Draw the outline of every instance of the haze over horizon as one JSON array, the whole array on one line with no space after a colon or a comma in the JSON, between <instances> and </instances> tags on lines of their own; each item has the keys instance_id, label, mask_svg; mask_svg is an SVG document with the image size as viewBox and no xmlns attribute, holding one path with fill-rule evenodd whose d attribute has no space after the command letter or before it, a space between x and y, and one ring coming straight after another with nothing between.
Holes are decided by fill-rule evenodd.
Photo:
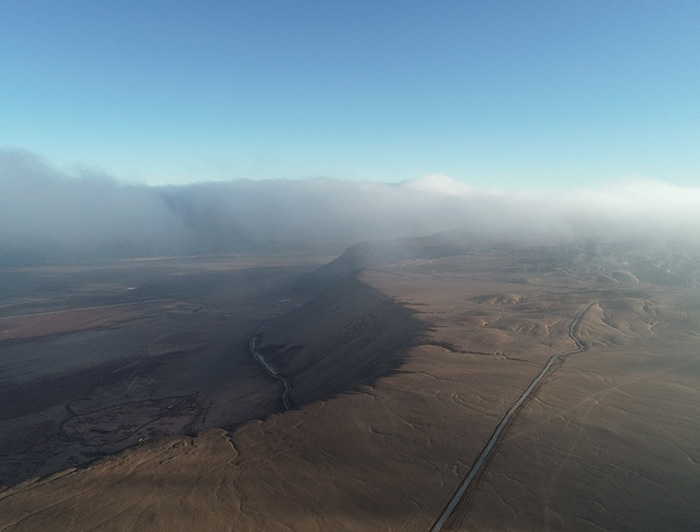
<instances>
[{"instance_id":1,"label":"haze over horizon","mask_svg":"<svg viewBox=\"0 0 700 532\"><path fill-rule=\"evenodd\" d=\"M697 243L700 223L700 187L686 187L649 180L633 179L592 187L577 187L562 191L516 191L501 189L478 189L439 173L397 183L340 180L326 178L250 180L244 179L173 186L128 185L102 173L86 171L69 174L47 164L37 155L22 151L0 150L0 265L16 265L52 260L222 253L312 241L338 242L332 253L341 253L346 246L361 240L418 237L444 231L456 231L503 241L531 243L557 243L588 239L603 240L630 239Z\"/></svg>"},{"instance_id":2,"label":"haze over horizon","mask_svg":"<svg viewBox=\"0 0 700 532\"><path fill-rule=\"evenodd\" d=\"M691 187L700 182L700 31L700 6L695 2L489 2L352 2L204 2L92 2L84 4L8 0L0 3L0 148L40 154L50 166L70 175L109 175L124 183L156 185L217 181L326 177L340 180L399 183L439 173L480 190L564 190L601 187L630 178L665 182L672 186Z\"/></svg>"},{"instance_id":3,"label":"haze over horizon","mask_svg":"<svg viewBox=\"0 0 700 532\"><path fill-rule=\"evenodd\" d=\"M0 2L0 264L13 264L60 258L218 253L295 240L336 240L349 243L367 239L421 236L448 230L533 242L626 238L695 240L700 221L700 42L700 7L693 2L655 3L481 3L362 2L350 4L209 2L195 6L182 2L93 2L80 8L48 2Z\"/></svg>"}]
</instances>

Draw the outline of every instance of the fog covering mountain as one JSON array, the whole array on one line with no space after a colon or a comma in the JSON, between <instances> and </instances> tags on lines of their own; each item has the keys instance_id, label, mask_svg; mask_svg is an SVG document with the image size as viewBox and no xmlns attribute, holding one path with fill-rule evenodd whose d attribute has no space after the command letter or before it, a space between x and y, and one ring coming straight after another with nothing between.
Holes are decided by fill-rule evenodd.
<instances>
[{"instance_id":1,"label":"fog covering mountain","mask_svg":"<svg viewBox=\"0 0 700 532\"><path fill-rule=\"evenodd\" d=\"M297 243L312 240L352 242L428 235L443 230L465 231L478 237L546 243L588 238L602 240L637 238L697 242L700 224L700 187L681 187L648 180L629 180L607 186L555 192L479 190L440 174L395 184L346 181L323 178L299 180L240 180L157 187L123 184L109 176L87 168L69 174L45 163L35 154L14 150L0 151L0 265L14 265L57 260L220 253Z\"/></svg>"}]
</instances>

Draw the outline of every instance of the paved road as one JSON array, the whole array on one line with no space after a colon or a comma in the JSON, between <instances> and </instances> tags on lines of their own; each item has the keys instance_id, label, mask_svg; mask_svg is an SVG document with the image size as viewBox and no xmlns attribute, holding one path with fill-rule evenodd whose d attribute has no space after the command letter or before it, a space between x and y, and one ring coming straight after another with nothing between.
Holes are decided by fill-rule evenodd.
<instances>
[{"instance_id":1,"label":"paved road","mask_svg":"<svg viewBox=\"0 0 700 532\"><path fill-rule=\"evenodd\" d=\"M439 518L431 529L431 532L440 532L462 498L470 484L476 476L482 466L493 453L495 445L501 436L504 430L522 404L556 361L563 357L584 351L587 347L575 336L575 330L584 313L595 303L589 303L576 314L569 327L568 335L576 343L577 349L556 354L552 356L542 370L530 384L520 397L506 413L472 467L467 476Z\"/></svg>"},{"instance_id":2,"label":"paved road","mask_svg":"<svg viewBox=\"0 0 700 532\"><path fill-rule=\"evenodd\" d=\"M249 349L254 357L262 366L270 376L283 382L285 388L282 396L282 400L285 410L289 410L292 408L289 396L292 388L288 379L282 375L278 373L268 364L257 350L257 345L260 335L260 331L259 329L249 342Z\"/></svg>"}]
</instances>

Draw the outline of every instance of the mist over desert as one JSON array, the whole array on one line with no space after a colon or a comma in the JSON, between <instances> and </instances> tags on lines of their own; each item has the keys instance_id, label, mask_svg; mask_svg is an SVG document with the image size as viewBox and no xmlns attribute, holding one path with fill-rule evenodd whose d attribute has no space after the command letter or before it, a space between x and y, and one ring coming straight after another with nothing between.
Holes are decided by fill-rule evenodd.
<instances>
[{"instance_id":1,"label":"mist over desert","mask_svg":"<svg viewBox=\"0 0 700 532\"><path fill-rule=\"evenodd\" d=\"M691 0L619 2L411 1L90 1L0 0L0 532L456 532L698 532L700 524L700 3Z\"/></svg>"},{"instance_id":2,"label":"mist over desert","mask_svg":"<svg viewBox=\"0 0 700 532\"><path fill-rule=\"evenodd\" d=\"M523 239L497 234L507 227L494 219L492 231L463 229L399 239L368 239L358 243L329 226L321 237L267 239L255 234L226 243L213 233L219 254L66 260L61 256L1 268L0 347L2 376L0 529L5 530L436 530L694 530L700 522L696 417L699 402L700 256L695 243L648 238L548 239L542 234ZM444 523L440 519L501 422L552 357L560 356L513 414Z\"/></svg>"},{"instance_id":3,"label":"mist over desert","mask_svg":"<svg viewBox=\"0 0 700 532\"><path fill-rule=\"evenodd\" d=\"M312 252L339 256L351 245L368 240L424 237L445 230L469 233L470 239L513 241L536 244L566 243L573 240L614 241L650 241L658 244L698 242L700 188L674 185L651 179L624 177L606 185L588 186L584 183L566 190L508 190L471 187L449 176L436 174L397 183L350 181L326 178L249 180L245 179L174 186L151 186L123 183L106 174L87 169L68 171L56 168L36 154L20 150L0 149L0 226L1 264L9 266L63 260L192 255L273 249L285 251L313 245Z\"/></svg>"}]
</instances>

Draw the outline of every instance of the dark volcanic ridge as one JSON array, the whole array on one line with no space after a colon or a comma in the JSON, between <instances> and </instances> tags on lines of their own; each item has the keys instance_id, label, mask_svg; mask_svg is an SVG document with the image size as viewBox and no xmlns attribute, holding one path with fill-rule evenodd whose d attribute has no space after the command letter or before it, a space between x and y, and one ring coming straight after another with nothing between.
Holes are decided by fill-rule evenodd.
<instances>
[{"instance_id":1,"label":"dark volcanic ridge","mask_svg":"<svg viewBox=\"0 0 700 532\"><path fill-rule=\"evenodd\" d=\"M449 233L440 233L429 237L393 240L379 240L363 241L351 246L340 256L326 265L305 275L300 281L300 285L306 287L326 288L336 283L358 271L382 263L392 263L404 260L430 259L461 254L467 247L467 242L460 242Z\"/></svg>"},{"instance_id":2,"label":"dark volcanic ridge","mask_svg":"<svg viewBox=\"0 0 700 532\"><path fill-rule=\"evenodd\" d=\"M378 377L400 366L403 353L408 346L419 343L426 326L408 307L362 282L357 276L360 271L381 264L459 256L468 253L473 254L506 253L516 258L513 269L503 273L576 273L592 277L602 286L630 287L642 283L666 286L700 287L700 258L695 251L671 245L662 250L650 243L582 241L547 245L527 245L509 241L484 238L474 233L450 231L419 238L364 241L351 246L335 260L303 276L297 286L317 295L304 305L268 324L258 348L268 363L289 380L293 388L289 398L295 406L331 396Z\"/></svg>"},{"instance_id":3,"label":"dark volcanic ridge","mask_svg":"<svg viewBox=\"0 0 700 532\"><path fill-rule=\"evenodd\" d=\"M356 385L376 378L400 365L402 354L426 326L406 306L360 281L356 275L351 275L323 292L301 307L275 320L265 328L259 348L266 361L279 373L285 376L293 387L290 396L293 405L298 405L325 398L350 389Z\"/></svg>"}]
</instances>

